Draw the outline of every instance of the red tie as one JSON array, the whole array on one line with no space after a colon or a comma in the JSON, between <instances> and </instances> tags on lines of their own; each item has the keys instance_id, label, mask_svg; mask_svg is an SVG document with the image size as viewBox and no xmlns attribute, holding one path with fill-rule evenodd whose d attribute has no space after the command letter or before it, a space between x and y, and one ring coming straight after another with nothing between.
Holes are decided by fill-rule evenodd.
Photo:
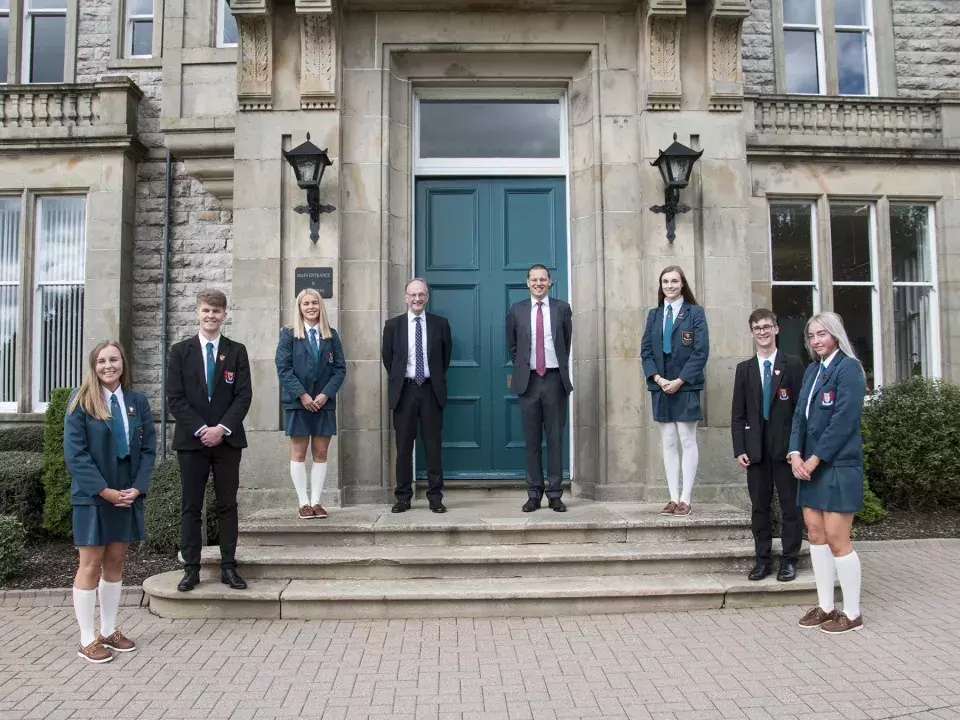
<instances>
[{"instance_id":1,"label":"red tie","mask_svg":"<svg viewBox=\"0 0 960 720\"><path fill-rule=\"evenodd\" d=\"M545 354L544 332L543 319L542 302L537 302L537 309L536 332L536 371L539 376L543 377L546 373Z\"/></svg>"}]
</instances>

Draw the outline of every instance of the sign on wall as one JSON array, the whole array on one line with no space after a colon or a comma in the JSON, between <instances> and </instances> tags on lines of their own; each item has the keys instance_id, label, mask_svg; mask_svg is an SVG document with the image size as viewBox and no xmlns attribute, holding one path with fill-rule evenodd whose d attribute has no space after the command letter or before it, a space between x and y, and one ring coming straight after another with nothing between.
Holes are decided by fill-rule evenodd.
<instances>
[{"instance_id":1,"label":"sign on wall","mask_svg":"<svg viewBox=\"0 0 960 720\"><path fill-rule=\"evenodd\" d=\"M313 288L317 290L322 298L328 299L333 297L333 267L317 267L313 268L295 268L295 294L298 295L303 290L309 288Z\"/></svg>"}]
</instances>

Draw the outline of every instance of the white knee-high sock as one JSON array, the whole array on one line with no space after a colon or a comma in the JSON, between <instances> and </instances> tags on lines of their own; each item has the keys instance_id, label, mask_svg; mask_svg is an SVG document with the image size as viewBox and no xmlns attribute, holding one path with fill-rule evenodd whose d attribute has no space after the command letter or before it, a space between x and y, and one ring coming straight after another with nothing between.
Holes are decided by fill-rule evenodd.
<instances>
[{"instance_id":1,"label":"white knee-high sock","mask_svg":"<svg viewBox=\"0 0 960 720\"><path fill-rule=\"evenodd\" d=\"M310 488L311 505L315 505L319 503L325 480L327 466L326 462L322 462L314 461L311 470L311 490Z\"/></svg>"},{"instance_id":2,"label":"white knee-high sock","mask_svg":"<svg viewBox=\"0 0 960 720\"><path fill-rule=\"evenodd\" d=\"M101 578L99 585L99 595L100 605L101 627L100 634L105 638L109 637L116 629L116 622L122 589L122 581L114 582L107 582Z\"/></svg>"},{"instance_id":3,"label":"white knee-high sock","mask_svg":"<svg viewBox=\"0 0 960 720\"><path fill-rule=\"evenodd\" d=\"M677 426L682 448L682 477L683 481L681 499L686 504L690 505L693 486L698 466L699 456L696 435L697 421L691 422L677 422Z\"/></svg>"},{"instance_id":4,"label":"white knee-high sock","mask_svg":"<svg viewBox=\"0 0 960 720\"><path fill-rule=\"evenodd\" d=\"M680 502L680 463L678 455L678 432L676 423L660 423L663 460L671 501Z\"/></svg>"},{"instance_id":5,"label":"white knee-high sock","mask_svg":"<svg viewBox=\"0 0 960 720\"><path fill-rule=\"evenodd\" d=\"M834 610L834 594L835 566L833 555L828 544L818 545L810 544L810 554L814 572L819 604L820 608L827 612Z\"/></svg>"},{"instance_id":6,"label":"white knee-high sock","mask_svg":"<svg viewBox=\"0 0 960 720\"><path fill-rule=\"evenodd\" d=\"M95 637L94 628L94 623L97 593L96 589L85 590L73 587L73 600L75 613L80 629L81 645L85 647L94 641Z\"/></svg>"},{"instance_id":7,"label":"white knee-high sock","mask_svg":"<svg viewBox=\"0 0 960 720\"><path fill-rule=\"evenodd\" d=\"M290 461L290 471L297 494L298 498L298 505L301 507L308 504L307 488L306 469L305 462L300 462Z\"/></svg>"},{"instance_id":8,"label":"white knee-high sock","mask_svg":"<svg viewBox=\"0 0 960 720\"><path fill-rule=\"evenodd\" d=\"M857 553L854 551L844 556L834 558L836 571L841 587L843 599L843 612L852 620L860 616L861 566Z\"/></svg>"}]
</instances>

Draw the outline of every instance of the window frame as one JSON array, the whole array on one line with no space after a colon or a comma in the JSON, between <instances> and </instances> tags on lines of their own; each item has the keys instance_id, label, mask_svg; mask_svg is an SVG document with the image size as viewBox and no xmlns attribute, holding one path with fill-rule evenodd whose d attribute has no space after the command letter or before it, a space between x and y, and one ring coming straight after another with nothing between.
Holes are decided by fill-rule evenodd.
<instances>
[{"instance_id":1,"label":"window frame","mask_svg":"<svg viewBox=\"0 0 960 720\"><path fill-rule=\"evenodd\" d=\"M129 11L130 3L123 2L125 18L123 31L124 35L124 49L123 58L132 60L152 58L154 55L154 49L156 41L154 30L156 22L156 6L153 4L150 15L138 14L133 14ZM142 55L137 55L133 53L133 28L136 23L144 21L148 19L151 23L151 50L150 54Z\"/></svg>"},{"instance_id":2,"label":"window frame","mask_svg":"<svg viewBox=\"0 0 960 720\"><path fill-rule=\"evenodd\" d=\"M22 83L34 85L50 85L66 83L72 81L68 77L66 68L68 63L67 59L71 52L70 44L67 40L70 36L70 0L66 0L64 8L52 9L48 8L30 9L30 0L22 0L22 22L19 23L22 29L22 38L20 62ZM49 83L30 81L31 67L32 33L32 18L41 16L52 17L63 16L65 21L64 53L65 61L63 77L60 81ZM75 54L75 45L72 53Z\"/></svg>"},{"instance_id":3,"label":"window frame","mask_svg":"<svg viewBox=\"0 0 960 720\"><path fill-rule=\"evenodd\" d=\"M15 33L11 24L14 17L13 12L14 4L12 0L8 4L7 8L0 8L0 17L6 17L8 21L7 52L7 74L0 74L0 84L8 84L8 77L10 69L10 54L11 46L14 46L13 37Z\"/></svg>"},{"instance_id":4,"label":"window frame","mask_svg":"<svg viewBox=\"0 0 960 720\"><path fill-rule=\"evenodd\" d=\"M818 76L818 93L793 93L793 94L814 96L821 95L826 87L826 54L824 36L823 0L813 0L815 7L816 25L793 23L788 24L783 18L782 4L785 0L773 0L781 6L780 36L782 40L786 31L801 31L814 33L817 56ZM785 55L783 64L784 74L783 82L785 87L786 79L785 75L786 67ZM785 48L785 39L781 43Z\"/></svg>"},{"instance_id":5,"label":"window frame","mask_svg":"<svg viewBox=\"0 0 960 720\"><path fill-rule=\"evenodd\" d=\"M768 197L767 208L768 262L769 276L771 288L781 286L812 287L812 305L814 314L820 311L821 304L820 295L819 249L817 240L818 214L818 208L815 200L800 198L784 198ZM810 240L811 244L811 273L812 279L808 281L779 281L774 279L773 250L773 229L770 219L770 208L773 204L786 205L808 206L811 210Z\"/></svg>"},{"instance_id":6,"label":"window frame","mask_svg":"<svg viewBox=\"0 0 960 720\"><path fill-rule=\"evenodd\" d=\"M215 28L215 46L218 48L238 48L238 42L232 43L228 43L224 41L224 35L226 14L228 7L227 0L215 0L217 4ZM239 26L238 28L238 41L239 39Z\"/></svg>"},{"instance_id":7,"label":"window frame","mask_svg":"<svg viewBox=\"0 0 960 720\"><path fill-rule=\"evenodd\" d=\"M19 411L23 402L23 378L24 370L21 362L24 351L24 327L25 321L23 309L26 301L24 279L25 263L25 199L23 194L4 193L0 196L4 199L19 200L18 257L18 269L16 282L17 292L17 316L15 327L17 338L17 349L13 357L14 369L14 385L15 399L11 402L0 401L0 413L15 413ZM0 281L0 285L9 287L14 285L13 281Z\"/></svg>"},{"instance_id":8,"label":"window frame","mask_svg":"<svg viewBox=\"0 0 960 720\"><path fill-rule=\"evenodd\" d=\"M153 0L153 31L150 55L131 56L132 34L128 31L129 19L126 0L115 0L111 4L111 49L107 67L111 69L136 68L160 68L162 63L164 0ZM141 19L148 16L133 16Z\"/></svg>"}]
</instances>

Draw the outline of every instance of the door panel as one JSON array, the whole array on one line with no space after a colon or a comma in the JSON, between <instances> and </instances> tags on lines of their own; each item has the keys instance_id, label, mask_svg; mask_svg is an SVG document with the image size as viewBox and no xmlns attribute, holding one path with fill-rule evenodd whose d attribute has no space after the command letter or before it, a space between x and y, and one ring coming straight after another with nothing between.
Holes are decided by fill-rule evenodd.
<instances>
[{"instance_id":1,"label":"door panel","mask_svg":"<svg viewBox=\"0 0 960 720\"><path fill-rule=\"evenodd\" d=\"M517 399L509 390L511 367L505 334L505 314L512 303L530 296L525 284L527 268L537 261L549 267L554 281L551 297L567 298L565 181L561 178L459 178L416 181L415 273L425 278L431 287L430 311L445 316L450 322L453 339L452 363L447 375L448 401L444 414L443 443L444 475L451 478L525 478L524 442ZM418 444L418 477L422 477L422 449ZM569 452L565 444L565 469Z\"/></svg>"}]
</instances>

